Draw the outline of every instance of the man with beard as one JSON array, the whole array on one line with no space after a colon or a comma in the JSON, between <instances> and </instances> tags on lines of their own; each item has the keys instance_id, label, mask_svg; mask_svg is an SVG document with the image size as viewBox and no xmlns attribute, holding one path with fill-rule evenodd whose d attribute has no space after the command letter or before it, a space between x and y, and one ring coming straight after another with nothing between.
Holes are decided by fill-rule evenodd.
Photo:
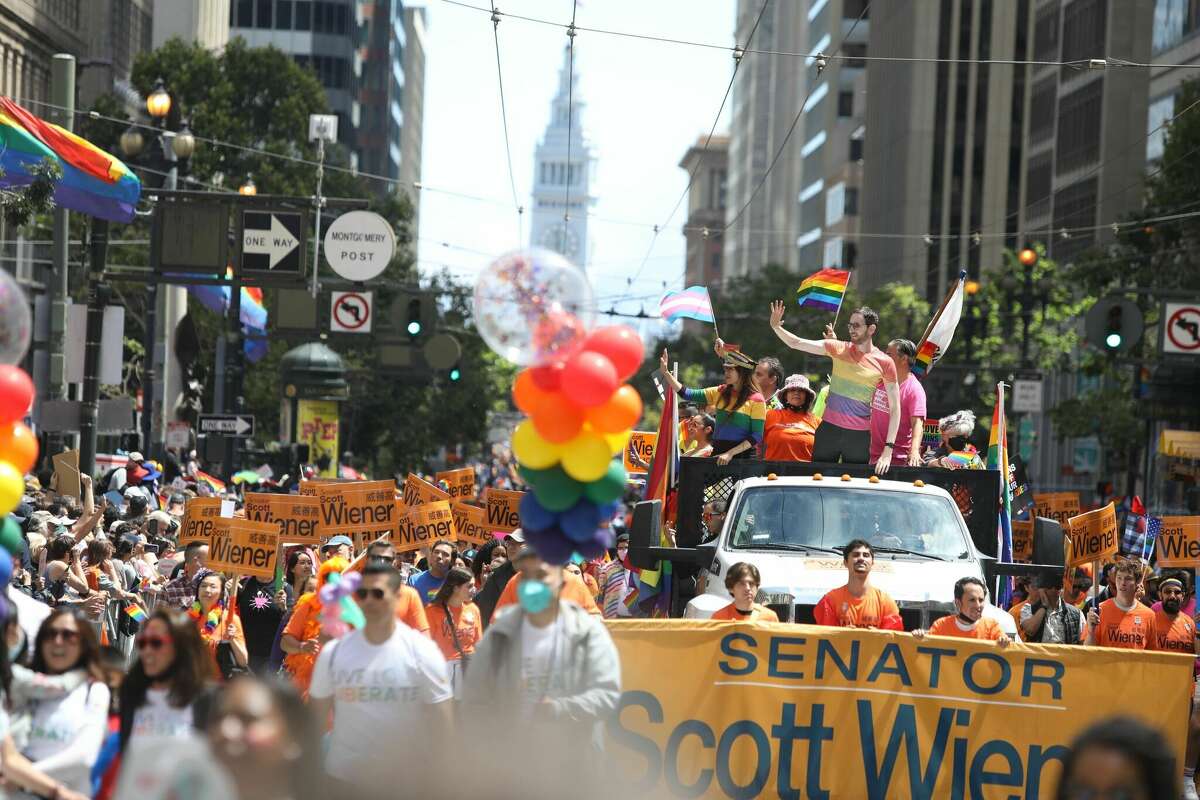
<instances>
[{"instance_id":1,"label":"man with beard","mask_svg":"<svg viewBox=\"0 0 1200 800\"><path fill-rule=\"evenodd\" d=\"M903 625L899 610L894 600L884 592L867 584L874 561L874 554L871 545L863 539L854 539L844 547L844 561L848 570L848 581L846 585L832 590L825 595L814 609L814 617L817 624L827 626L884 629L902 631Z\"/></svg>"},{"instance_id":2,"label":"man with beard","mask_svg":"<svg viewBox=\"0 0 1200 800\"><path fill-rule=\"evenodd\" d=\"M1196 625L1192 618L1180 612L1187 595L1186 586L1186 576L1182 573L1172 572L1162 579L1159 585L1159 595L1161 599L1161 607L1156 613L1156 627L1159 649L1170 652L1196 653Z\"/></svg>"}]
</instances>

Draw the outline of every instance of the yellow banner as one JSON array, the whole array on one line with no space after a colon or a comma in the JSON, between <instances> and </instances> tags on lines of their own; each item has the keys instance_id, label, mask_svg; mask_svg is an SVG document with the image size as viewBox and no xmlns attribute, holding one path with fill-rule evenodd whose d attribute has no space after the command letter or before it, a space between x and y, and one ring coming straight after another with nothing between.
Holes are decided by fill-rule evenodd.
<instances>
[{"instance_id":1,"label":"yellow banner","mask_svg":"<svg viewBox=\"0 0 1200 800\"><path fill-rule=\"evenodd\" d=\"M337 401L301 399L297 401L297 440L302 443L306 443L310 446L309 463L323 465L319 472L320 477L338 478L339 444L339 405Z\"/></svg>"},{"instance_id":2,"label":"yellow banner","mask_svg":"<svg viewBox=\"0 0 1200 800\"><path fill-rule=\"evenodd\" d=\"M1044 797L1053 795L1070 742L1085 726L1118 712L1138 717L1162 732L1175 747L1177 764L1183 755L1192 684L1192 657L1173 654L1072 646L1016 644L1002 650L992 643L938 637L917 641L908 634L792 625L672 620L609 621L608 626L620 653L623 689L617 716L608 728L608 748L631 797L778 797L887 798ZM1114 703L1113 692L1123 687L1154 687L1155 703Z\"/></svg>"},{"instance_id":3,"label":"yellow banner","mask_svg":"<svg viewBox=\"0 0 1200 800\"><path fill-rule=\"evenodd\" d=\"M1185 567L1190 568L1200 565L1200 516L1163 516L1161 520L1161 528L1156 541L1155 550L1158 565L1165 567Z\"/></svg>"}]
</instances>

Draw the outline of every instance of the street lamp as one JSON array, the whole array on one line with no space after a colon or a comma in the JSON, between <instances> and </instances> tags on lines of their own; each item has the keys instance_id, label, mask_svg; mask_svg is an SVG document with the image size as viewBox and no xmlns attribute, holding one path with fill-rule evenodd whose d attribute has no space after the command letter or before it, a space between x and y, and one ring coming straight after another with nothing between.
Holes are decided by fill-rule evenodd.
<instances>
[{"instance_id":1,"label":"street lamp","mask_svg":"<svg viewBox=\"0 0 1200 800\"><path fill-rule=\"evenodd\" d=\"M141 132L135 126L130 126L121 134L119 142L123 154L129 158L134 158L142 152L144 145L144 138Z\"/></svg>"},{"instance_id":2,"label":"street lamp","mask_svg":"<svg viewBox=\"0 0 1200 800\"><path fill-rule=\"evenodd\" d=\"M154 89L150 95L146 98L146 106L148 114L157 121L161 121L167 116L170 111L172 103L170 95L165 89L164 83L161 77L156 80Z\"/></svg>"},{"instance_id":3,"label":"street lamp","mask_svg":"<svg viewBox=\"0 0 1200 800\"><path fill-rule=\"evenodd\" d=\"M1036 251L1033 248L1027 247L1022 249L1018 255L1018 259L1021 264L1026 267L1031 267L1037 262L1038 256Z\"/></svg>"},{"instance_id":4,"label":"street lamp","mask_svg":"<svg viewBox=\"0 0 1200 800\"><path fill-rule=\"evenodd\" d=\"M246 181L238 190L241 195L252 196L257 194L257 188L252 178L248 177Z\"/></svg>"},{"instance_id":5,"label":"street lamp","mask_svg":"<svg viewBox=\"0 0 1200 800\"><path fill-rule=\"evenodd\" d=\"M172 140L172 149L178 159L186 162L194 154L196 145L196 140L190 128L188 121L184 120L181 124L180 130L176 132Z\"/></svg>"}]
</instances>

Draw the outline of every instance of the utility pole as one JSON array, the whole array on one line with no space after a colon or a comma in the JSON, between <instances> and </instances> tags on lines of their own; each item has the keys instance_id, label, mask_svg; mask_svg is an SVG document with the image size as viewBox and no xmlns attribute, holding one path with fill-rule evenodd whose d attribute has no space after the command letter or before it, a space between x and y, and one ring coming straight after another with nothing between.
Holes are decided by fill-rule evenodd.
<instances>
[{"instance_id":1,"label":"utility pole","mask_svg":"<svg viewBox=\"0 0 1200 800\"><path fill-rule=\"evenodd\" d=\"M47 399L56 400L66 398L65 349L66 345L67 303L69 296L69 212L60 204L56 204L53 211L51 255L53 275L47 286L50 304L49 380L46 389ZM74 130L76 60L73 55L60 53L52 57L50 119L70 132ZM47 440L47 450L52 454L62 449L61 441L56 435L53 442Z\"/></svg>"},{"instance_id":2,"label":"utility pole","mask_svg":"<svg viewBox=\"0 0 1200 800\"><path fill-rule=\"evenodd\" d=\"M108 245L108 220L93 217L91 224L89 271L88 279L89 295L84 353L84 363L80 433L79 471L83 474L92 475L95 471L95 461L97 445L100 357L104 310L111 298L111 289L103 281Z\"/></svg>"}]
</instances>

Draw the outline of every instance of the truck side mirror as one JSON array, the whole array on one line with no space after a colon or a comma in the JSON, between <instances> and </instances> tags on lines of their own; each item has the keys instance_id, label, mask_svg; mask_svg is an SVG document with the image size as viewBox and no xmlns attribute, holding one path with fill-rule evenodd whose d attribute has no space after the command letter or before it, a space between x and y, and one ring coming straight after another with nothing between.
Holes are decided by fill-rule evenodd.
<instances>
[{"instance_id":1,"label":"truck side mirror","mask_svg":"<svg viewBox=\"0 0 1200 800\"><path fill-rule=\"evenodd\" d=\"M632 565L641 569L655 569L656 559L650 554L649 548L659 545L658 535L661 528L662 500L640 501L635 504L629 532L630 536L629 558Z\"/></svg>"},{"instance_id":2,"label":"truck side mirror","mask_svg":"<svg viewBox=\"0 0 1200 800\"><path fill-rule=\"evenodd\" d=\"M1065 566L1065 557L1064 536L1061 524L1053 519L1042 517L1036 517L1034 525L1032 563L1040 565Z\"/></svg>"}]
</instances>

